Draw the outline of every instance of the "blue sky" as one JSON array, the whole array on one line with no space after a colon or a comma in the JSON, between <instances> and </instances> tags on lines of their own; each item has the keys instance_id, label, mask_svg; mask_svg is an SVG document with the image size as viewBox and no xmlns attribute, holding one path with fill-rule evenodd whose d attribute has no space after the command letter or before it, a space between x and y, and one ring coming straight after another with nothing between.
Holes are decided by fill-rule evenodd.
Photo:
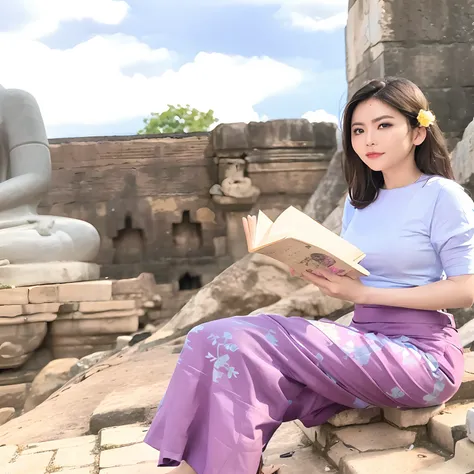
<instances>
[{"instance_id":1,"label":"blue sky","mask_svg":"<svg viewBox=\"0 0 474 474\"><path fill-rule=\"evenodd\" d=\"M34 95L40 104L49 137L130 134L136 133L148 113L164 111L168 104L188 103L202 110L213 109L220 121L226 122L306 117L314 121L335 119L343 108L346 94L344 29L348 0L176 0L170 1L154 0L17 0L3 5L0 21L0 52L3 60L0 69L0 84L6 87L26 89Z\"/></svg>"}]
</instances>

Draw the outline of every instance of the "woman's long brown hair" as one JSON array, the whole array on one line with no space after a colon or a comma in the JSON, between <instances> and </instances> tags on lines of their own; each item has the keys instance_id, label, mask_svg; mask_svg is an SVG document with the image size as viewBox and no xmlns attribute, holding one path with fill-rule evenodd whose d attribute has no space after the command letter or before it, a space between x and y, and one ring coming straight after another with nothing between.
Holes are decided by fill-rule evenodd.
<instances>
[{"instance_id":1,"label":"woman's long brown hair","mask_svg":"<svg viewBox=\"0 0 474 474\"><path fill-rule=\"evenodd\" d=\"M422 91L412 82L403 78L388 78L383 80L374 80L369 82L353 95L344 110L342 132L342 137L344 153L343 158L343 171L349 190L349 195L352 205L359 209L365 208L377 198L379 190L384 186L384 179L381 171L373 171L361 160L352 147L352 119L355 108L361 103L371 98L375 98L396 109L406 117L409 124L413 129L419 126L417 118L420 109L429 110L429 103ZM415 148L415 161L418 168L423 174L440 176L450 179L454 179L449 153L445 139L436 121L427 130L427 136L423 143Z\"/></svg>"}]
</instances>

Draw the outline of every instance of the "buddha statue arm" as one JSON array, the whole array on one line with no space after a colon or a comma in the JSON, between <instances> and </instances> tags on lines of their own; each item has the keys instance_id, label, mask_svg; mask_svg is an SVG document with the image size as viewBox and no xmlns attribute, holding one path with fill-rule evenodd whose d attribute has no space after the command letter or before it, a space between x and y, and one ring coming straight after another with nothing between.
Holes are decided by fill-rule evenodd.
<instances>
[{"instance_id":1,"label":"buddha statue arm","mask_svg":"<svg viewBox=\"0 0 474 474\"><path fill-rule=\"evenodd\" d=\"M3 99L0 107L3 117L3 127L6 140L6 151L9 158L9 171L7 180L0 183L0 212L26 204L37 205L43 195L47 192L51 177L51 161L47 137L40 111L37 103L33 96L24 91L14 90L4 90Z\"/></svg>"}]
</instances>

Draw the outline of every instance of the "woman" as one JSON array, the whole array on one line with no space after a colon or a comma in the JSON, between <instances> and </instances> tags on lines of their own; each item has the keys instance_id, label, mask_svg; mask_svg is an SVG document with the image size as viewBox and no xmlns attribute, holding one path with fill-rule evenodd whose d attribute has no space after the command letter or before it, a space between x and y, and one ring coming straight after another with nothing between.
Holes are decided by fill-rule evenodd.
<instances>
[{"instance_id":1,"label":"woman","mask_svg":"<svg viewBox=\"0 0 474 474\"><path fill-rule=\"evenodd\" d=\"M471 307L474 300L474 204L460 186L455 183L445 142L425 97L416 85L407 80L395 78L382 81L372 81L356 93L346 107L343 120L344 170L349 189L344 211L342 236L368 254L362 263L372 275L355 280L326 271L302 276L327 295L355 302L355 314L350 328L328 321L308 321L303 318L264 314L223 319L198 326L190 332L167 391L145 441L160 451L159 466L178 466L173 474L254 474L259 466L262 451L281 422L299 419L308 427L322 424L335 414L349 407L361 408L371 406L408 408L434 406L449 400L459 388L464 368L462 349L453 318L443 308Z\"/></svg>"}]
</instances>

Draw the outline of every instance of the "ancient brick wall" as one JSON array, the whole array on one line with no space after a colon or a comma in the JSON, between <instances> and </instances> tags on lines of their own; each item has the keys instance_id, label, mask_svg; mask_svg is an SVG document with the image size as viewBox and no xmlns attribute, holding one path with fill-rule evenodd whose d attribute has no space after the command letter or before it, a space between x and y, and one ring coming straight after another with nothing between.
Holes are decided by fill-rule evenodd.
<instances>
[{"instance_id":1,"label":"ancient brick wall","mask_svg":"<svg viewBox=\"0 0 474 474\"><path fill-rule=\"evenodd\" d=\"M157 283L173 283L185 289L192 289L207 283L228 266L247 252L241 225L241 216L261 208L274 216L289 205L304 206L325 171L336 146L334 125L312 124L304 120L269 122L265 124L235 124L221 125L211 134L204 133L175 136L142 136L55 140L50 142L53 173L51 190L40 206L40 213L74 217L88 221L97 228L101 236L101 248L97 262L102 265L101 276L116 278L134 277L143 272L154 273ZM249 197L239 195L243 184L237 183L239 175L251 183L256 194Z\"/></svg>"},{"instance_id":2,"label":"ancient brick wall","mask_svg":"<svg viewBox=\"0 0 474 474\"><path fill-rule=\"evenodd\" d=\"M349 0L349 18L346 32L347 74L349 94L355 92L366 80L386 76L402 76L414 81L425 91L440 122L442 128L454 144L459 139L474 115L474 1L470 0Z\"/></svg>"}]
</instances>

